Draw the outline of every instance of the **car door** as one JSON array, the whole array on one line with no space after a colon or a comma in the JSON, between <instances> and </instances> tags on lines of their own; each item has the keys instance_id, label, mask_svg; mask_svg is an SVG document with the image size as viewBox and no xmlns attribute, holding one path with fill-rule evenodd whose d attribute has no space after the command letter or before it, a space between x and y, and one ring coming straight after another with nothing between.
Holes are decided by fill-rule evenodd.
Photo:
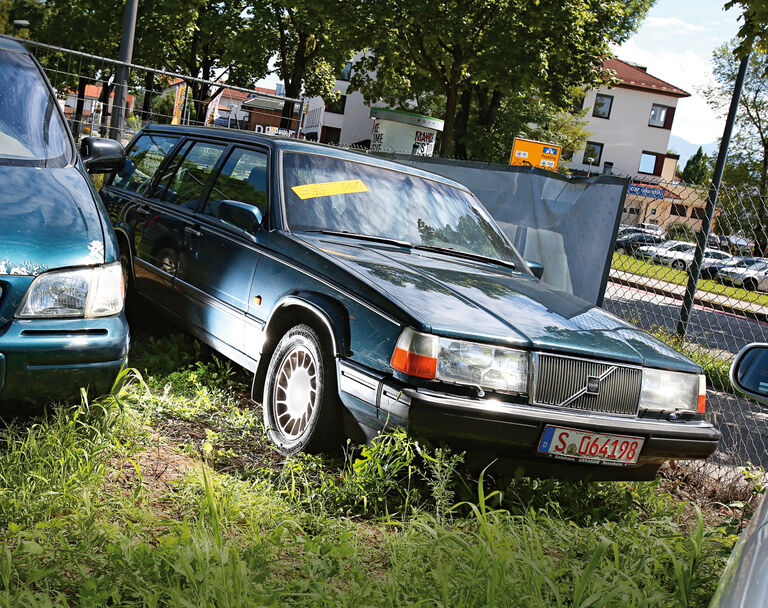
<instances>
[{"instance_id":1,"label":"car door","mask_svg":"<svg viewBox=\"0 0 768 608\"><path fill-rule=\"evenodd\" d=\"M126 238L131 252L123 252L133 254L133 273L140 290L145 293L151 290L150 285L157 277L147 271L143 260L137 259L136 252L145 248L142 242L142 236L147 225L151 218L147 198L158 170L173 153L182 138L178 135L171 135L152 133L144 133L134 140L127 149L126 160L122 169L109 178L101 193L111 221L117 232Z\"/></svg>"},{"instance_id":2,"label":"car door","mask_svg":"<svg viewBox=\"0 0 768 608\"><path fill-rule=\"evenodd\" d=\"M177 278L183 279L190 273L194 273L198 254L198 241L200 233L194 213L203 203L211 177L226 148L226 144L192 139L187 139L179 146L175 154L165 165L159 178L138 212L143 214L146 221L138 226L136 232L137 244L134 257L136 270L136 288L139 293L181 317L186 318L186 305L173 284Z\"/></svg>"},{"instance_id":3,"label":"car door","mask_svg":"<svg viewBox=\"0 0 768 608\"><path fill-rule=\"evenodd\" d=\"M245 319L249 301L249 291L260 256L259 245L264 235L263 231L254 227L245 230L222 212L222 201L235 201L259 210L262 218L266 218L268 195L267 179L269 154L267 149L235 146L229 150L213 182L207 200L199 216L195 272L178 276L175 287L182 292L188 307L187 312L189 320L206 333L230 347L246 353L248 346L245 342Z\"/></svg>"}]
</instances>

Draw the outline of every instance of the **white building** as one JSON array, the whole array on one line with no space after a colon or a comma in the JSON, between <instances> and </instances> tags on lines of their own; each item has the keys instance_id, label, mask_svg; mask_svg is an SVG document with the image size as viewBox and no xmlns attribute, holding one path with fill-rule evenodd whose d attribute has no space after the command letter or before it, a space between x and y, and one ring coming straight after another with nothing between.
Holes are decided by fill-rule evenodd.
<instances>
[{"instance_id":1,"label":"white building","mask_svg":"<svg viewBox=\"0 0 768 608\"><path fill-rule=\"evenodd\" d=\"M584 100L584 107L589 108L586 131L593 133L585 149L576 153L566 165L577 171L600 171L606 162L612 163L614 173L645 178L661 177L668 157L667 153L670 135L678 99L690 96L687 92L647 73L646 68L617 59L605 60L604 67L614 71L619 82L614 87L603 86L596 90L588 91Z\"/></svg>"},{"instance_id":2,"label":"white building","mask_svg":"<svg viewBox=\"0 0 768 608\"><path fill-rule=\"evenodd\" d=\"M366 147L370 146L373 122L370 116L370 106L366 104L363 95L359 92L347 93L352 62L348 62L340 79L336 80L336 89L341 92L341 98L336 102L327 104L320 96L309 99L303 126L302 133L308 140L344 145L360 145Z\"/></svg>"}]
</instances>

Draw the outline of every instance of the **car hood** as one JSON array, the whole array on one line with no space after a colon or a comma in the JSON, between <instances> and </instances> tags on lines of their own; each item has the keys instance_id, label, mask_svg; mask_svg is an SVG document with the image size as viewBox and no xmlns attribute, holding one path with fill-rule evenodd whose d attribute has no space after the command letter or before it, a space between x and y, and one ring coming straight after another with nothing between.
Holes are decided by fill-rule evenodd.
<instances>
[{"instance_id":1,"label":"car hood","mask_svg":"<svg viewBox=\"0 0 768 608\"><path fill-rule=\"evenodd\" d=\"M315 247L338 266L355 275L422 324L420 329L444 336L505 342L513 346L566 353L686 371L699 371L699 367L655 338L579 298L551 287L526 273L517 272L495 264L468 260L452 256L343 238L302 236L302 240Z\"/></svg>"},{"instance_id":2,"label":"car hood","mask_svg":"<svg viewBox=\"0 0 768 608\"><path fill-rule=\"evenodd\" d=\"M93 194L84 176L76 167L52 168L0 166L0 275L36 275L53 268L92 264L104 262L104 240L103 227Z\"/></svg>"}]
</instances>

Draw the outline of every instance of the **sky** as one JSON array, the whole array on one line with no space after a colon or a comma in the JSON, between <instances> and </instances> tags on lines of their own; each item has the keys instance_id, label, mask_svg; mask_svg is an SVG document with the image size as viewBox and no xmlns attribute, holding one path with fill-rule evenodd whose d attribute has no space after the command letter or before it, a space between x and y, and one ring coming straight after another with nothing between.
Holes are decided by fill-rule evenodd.
<instances>
[{"instance_id":1,"label":"sky","mask_svg":"<svg viewBox=\"0 0 768 608\"><path fill-rule=\"evenodd\" d=\"M721 44L735 37L740 25L738 9L722 10L726 0L658 0L634 36L614 51L617 57L646 66L649 73L690 93L692 97L679 99L671 133L696 145L710 144L723 134L724 117L720 116L707 105L699 90L713 80L711 65L712 51Z\"/></svg>"}]
</instances>

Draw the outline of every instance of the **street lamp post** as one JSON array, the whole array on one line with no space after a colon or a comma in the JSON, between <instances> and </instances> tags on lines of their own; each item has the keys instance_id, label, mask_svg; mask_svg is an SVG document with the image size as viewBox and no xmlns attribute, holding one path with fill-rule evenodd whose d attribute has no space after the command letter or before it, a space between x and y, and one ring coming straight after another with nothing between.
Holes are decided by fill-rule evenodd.
<instances>
[{"instance_id":1,"label":"street lamp post","mask_svg":"<svg viewBox=\"0 0 768 608\"><path fill-rule=\"evenodd\" d=\"M13 26L13 36L15 37L16 36L17 28L28 28L30 24L28 20L21 19L17 19L12 22Z\"/></svg>"}]
</instances>

